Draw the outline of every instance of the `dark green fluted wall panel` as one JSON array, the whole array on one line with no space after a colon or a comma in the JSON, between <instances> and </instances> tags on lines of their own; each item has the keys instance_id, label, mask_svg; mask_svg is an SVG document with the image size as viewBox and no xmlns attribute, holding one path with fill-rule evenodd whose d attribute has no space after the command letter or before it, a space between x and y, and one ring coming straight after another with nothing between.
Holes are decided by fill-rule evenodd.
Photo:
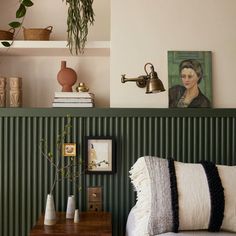
<instances>
[{"instance_id":1,"label":"dark green fluted wall panel","mask_svg":"<svg viewBox=\"0 0 236 236\"><path fill-rule=\"evenodd\" d=\"M117 173L113 175L87 175L80 178L82 190L79 194L76 187L69 182L64 180L56 185L54 196L57 210L65 210L67 198L72 193L76 195L77 205L82 210L86 210L86 186L102 186L104 195L104 210L111 211L113 215L113 230L115 236L123 235L127 216L130 209L135 204L135 195L130 184L128 171L138 157L145 155L153 155L163 157L172 157L178 161L191 162L196 162L200 160L210 160L220 164L236 165L236 109L123 109L0 109L0 210L0 235L7 236L25 236L44 209L46 198L53 176L48 162L40 156L38 146L41 138L46 138L50 149L55 151L56 135L62 130L65 123L67 114L71 114L72 118L73 129L67 141L72 141L78 143L79 157L83 159L83 136L100 136L114 136L116 140Z\"/></svg>"}]
</instances>

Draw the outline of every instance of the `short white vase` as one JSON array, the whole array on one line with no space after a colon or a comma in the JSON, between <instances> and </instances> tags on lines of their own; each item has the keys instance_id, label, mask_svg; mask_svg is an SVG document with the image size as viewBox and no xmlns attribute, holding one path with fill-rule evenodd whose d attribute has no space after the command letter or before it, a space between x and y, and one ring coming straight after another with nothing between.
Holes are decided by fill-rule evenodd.
<instances>
[{"instance_id":1,"label":"short white vase","mask_svg":"<svg viewBox=\"0 0 236 236\"><path fill-rule=\"evenodd\" d=\"M54 202L53 196L52 194L48 194L47 197L46 207L44 221L44 225L52 225L56 224L56 214Z\"/></svg>"},{"instance_id":2,"label":"short white vase","mask_svg":"<svg viewBox=\"0 0 236 236\"><path fill-rule=\"evenodd\" d=\"M75 210L74 219L74 223L79 223L80 219L79 218L79 209L77 209Z\"/></svg>"},{"instance_id":3,"label":"short white vase","mask_svg":"<svg viewBox=\"0 0 236 236\"><path fill-rule=\"evenodd\" d=\"M72 195L68 197L67 207L66 214L66 218L68 219L72 219L74 218L75 210L75 202L74 195Z\"/></svg>"}]
</instances>

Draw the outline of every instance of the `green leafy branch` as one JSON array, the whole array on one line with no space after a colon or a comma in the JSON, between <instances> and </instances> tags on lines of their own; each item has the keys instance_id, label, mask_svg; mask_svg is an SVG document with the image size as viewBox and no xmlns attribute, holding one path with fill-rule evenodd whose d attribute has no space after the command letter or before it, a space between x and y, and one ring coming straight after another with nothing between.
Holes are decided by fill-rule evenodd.
<instances>
[{"instance_id":1,"label":"green leafy branch","mask_svg":"<svg viewBox=\"0 0 236 236\"><path fill-rule=\"evenodd\" d=\"M67 120L65 125L61 133L57 135L56 145L57 155L57 159L55 156L51 151L47 152L46 150L48 150L48 145L46 140L41 138L40 142L39 147L41 155L51 164L51 167L55 169L55 173L53 179L52 184L50 188L50 193L51 195L55 187L56 183L64 179L66 179L69 181L76 183L76 179L80 177L81 175L85 174L86 169L92 169L98 167L100 167L102 163L109 165L109 162L108 162L104 160L97 162L91 161L88 165L87 167L82 170L78 169L80 168L78 167L83 165L83 163L82 159L74 156L68 156L64 158L63 157L62 153L62 149L66 139L70 133L72 127L71 122L71 116L67 114ZM82 187L78 186L78 190L80 191Z\"/></svg>"},{"instance_id":2,"label":"green leafy branch","mask_svg":"<svg viewBox=\"0 0 236 236\"><path fill-rule=\"evenodd\" d=\"M53 153L54 152L45 152L46 149L47 151L47 145L48 147L46 140L42 139L41 139L39 147L42 155L51 165L55 170L55 173L51 188L50 189L50 194L53 194L52 193L57 182L58 182L64 179L68 179L69 181L76 182L76 179L80 177L83 173L82 171L76 171L76 167L77 168L82 165L82 160L77 158L77 157L72 156L64 158L64 162L62 162L63 158L62 157L62 149L64 142L66 138L70 133L70 129L72 128L71 122L71 118L68 114L67 118L67 122L63 130L60 134L57 135L57 139L56 142L58 158L56 159ZM67 161L69 162L65 165L64 166L66 160Z\"/></svg>"}]
</instances>

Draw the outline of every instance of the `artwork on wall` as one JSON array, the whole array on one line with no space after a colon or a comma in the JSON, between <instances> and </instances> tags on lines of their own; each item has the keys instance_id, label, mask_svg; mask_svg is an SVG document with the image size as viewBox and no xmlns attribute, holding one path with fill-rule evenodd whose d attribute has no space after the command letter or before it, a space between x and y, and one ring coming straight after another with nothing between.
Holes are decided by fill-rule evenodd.
<instances>
[{"instance_id":1,"label":"artwork on wall","mask_svg":"<svg viewBox=\"0 0 236 236\"><path fill-rule=\"evenodd\" d=\"M112 137L104 137L98 136L100 137L85 137L85 169L87 174L91 173L92 174L110 174L115 172L115 145L114 138Z\"/></svg>"},{"instance_id":2,"label":"artwork on wall","mask_svg":"<svg viewBox=\"0 0 236 236\"><path fill-rule=\"evenodd\" d=\"M63 156L76 156L76 143L64 143L63 146Z\"/></svg>"},{"instance_id":3,"label":"artwork on wall","mask_svg":"<svg viewBox=\"0 0 236 236\"><path fill-rule=\"evenodd\" d=\"M212 68L211 51L168 51L168 69L169 91L169 107L172 108L176 107L180 108L211 107L212 101Z\"/></svg>"}]
</instances>

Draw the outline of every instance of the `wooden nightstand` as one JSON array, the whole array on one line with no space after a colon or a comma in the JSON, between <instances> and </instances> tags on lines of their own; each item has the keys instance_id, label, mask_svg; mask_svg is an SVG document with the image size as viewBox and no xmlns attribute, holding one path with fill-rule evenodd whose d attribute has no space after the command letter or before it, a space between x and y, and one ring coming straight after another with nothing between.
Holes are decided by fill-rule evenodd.
<instances>
[{"instance_id":1,"label":"wooden nightstand","mask_svg":"<svg viewBox=\"0 0 236 236\"><path fill-rule=\"evenodd\" d=\"M111 213L105 212L80 212L80 223L74 223L73 219L71 220L66 219L66 212L57 212L57 223L52 226L45 226L43 222L45 217L41 216L36 224L30 232L30 236L50 236L54 235L63 236L101 236L112 236L112 220Z\"/></svg>"}]
</instances>

